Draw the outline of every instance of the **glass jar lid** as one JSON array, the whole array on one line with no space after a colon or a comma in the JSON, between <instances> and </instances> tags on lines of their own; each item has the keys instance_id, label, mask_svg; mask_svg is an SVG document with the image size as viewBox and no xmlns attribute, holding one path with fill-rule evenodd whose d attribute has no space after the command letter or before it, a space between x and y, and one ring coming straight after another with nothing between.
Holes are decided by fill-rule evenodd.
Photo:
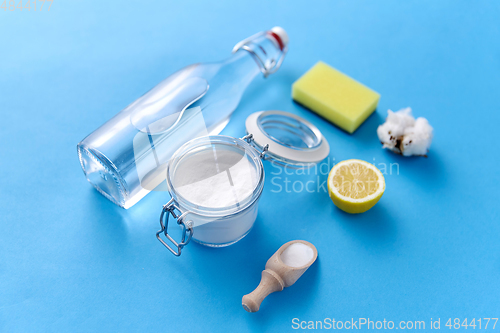
<instances>
[{"instance_id":1,"label":"glass jar lid","mask_svg":"<svg viewBox=\"0 0 500 333\"><path fill-rule=\"evenodd\" d=\"M251 114L246 120L246 128L247 134L252 134L253 138L252 142L257 148L261 150L267 145L269 145L266 153L266 158L270 159L279 164L285 165L297 168L306 168L318 163L328 156L329 152L329 145L327 141L316 126L304 119L291 113L282 111L272 110L270 111L262 111Z\"/></svg>"}]
</instances>

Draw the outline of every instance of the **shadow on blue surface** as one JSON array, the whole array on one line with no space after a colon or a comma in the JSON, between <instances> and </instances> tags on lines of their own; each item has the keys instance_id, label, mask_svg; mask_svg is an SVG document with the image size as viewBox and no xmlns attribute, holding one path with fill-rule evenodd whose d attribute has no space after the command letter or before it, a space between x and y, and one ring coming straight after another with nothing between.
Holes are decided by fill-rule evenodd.
<instances>
[{"instance_id":1,"label":"shadow on blue surface","mask_svg":"<svg viewBox=\"0 0 500 333\"><path fill-rule=\"evenodd\" d=\"M88 186L87 190L88 192L87 198L82 206L83 216L84 221L87 221L91 227L92 232L96 241L95 245L104 248L109 248L110 251L124 250L127 248L128 236L128 226L124 217L127 216L127 211L112 203L91 186Z\"/></svg>"},{"instance_id":2,"label":"shadow on blue surface","mask_svg":"<svg viewBox=\"0 0 500 333\"><path fill-rule=\"evenodd\" d=\"M370 142L379 141L376 133L378 126L384 122L385 118L381 116L377 108L358 128L352 135L352 138L364 142Z\"/></svg>"},{"instance_id":3,"label":"shadow on blue surface","mask_svg":"<svg viewBox=\"0 0 500 333\"><path fill-rule=\"evenodd\" d=\"M385 152L392 161L390 163L398 163L401 170L405 174L406 178L410 180L414 183L423 188L434 191L440 188L444 188L451 181L452 173L446 167L445 163L442 159L442 154L431 147L427 157L415 156L407 157L395 154L387 150Z\"/></svg>"},{"instance_id":4,"label":"shadow on blue surface","mask_svg":"<svg viewBox=\"0 0 500 333\"><path fill-rule=\"evenodd\" d=\"M346 213L333 206L335 216L338 223L357 241L366 248L374 250L378 249L385 250L393 250L393 244L397 241L398 231L398 218L400 218L386 208L383 202L378 202L373 208L366 212L361 214L352 214Z\"/></svg>"}]
</instances>

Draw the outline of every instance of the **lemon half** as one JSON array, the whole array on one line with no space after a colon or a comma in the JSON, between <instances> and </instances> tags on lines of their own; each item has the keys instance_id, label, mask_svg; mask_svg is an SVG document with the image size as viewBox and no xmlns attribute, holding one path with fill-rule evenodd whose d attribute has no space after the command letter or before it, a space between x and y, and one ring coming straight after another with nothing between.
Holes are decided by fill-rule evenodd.
<instances>
[{"instance_id":1,"label":"lemon half","mask_svg":"<svg viewBox=\"0 0 500 333\"><path fill-rule=\"evenodd\" d=\"M374 206L383 195L385 188L385 180L380 170L370 163L360 160L352 159L343 161L335 165L330 172L328 178L328 188L330 197L336 206L345 212L354 214L365 212Z\"/></svg>"}]
</instances>

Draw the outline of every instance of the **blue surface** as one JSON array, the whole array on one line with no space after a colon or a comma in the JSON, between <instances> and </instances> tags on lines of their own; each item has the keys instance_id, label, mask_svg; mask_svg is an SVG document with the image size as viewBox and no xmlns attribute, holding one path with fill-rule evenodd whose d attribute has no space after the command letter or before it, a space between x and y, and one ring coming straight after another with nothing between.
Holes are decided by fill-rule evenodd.
<instances>
[{"instance_id":1,"label":"blue surface","mask_svg":"<svg viewBox=\"0 0 500 333\"><path fill-rule=\"evenodd\" d=\"M292 331L292 319L309 320L365 318L372 320L415 321L441 318L442 331L448 318L500 317L500 249L498 147L500 55L500 4L496 1L280 1L271 3L260 1L154 1L54 1L50 12L0 11L1 50L0 73L0 222L0 332L251 331ZM325 180L326 175L273 175L277 170L267 163L267 178L256 225L247 237L229 248L213 249L190 243L179 259L167 252L155 238L161 205L167 201L166 193L153 193L128 211L118 208L96 192L85 180L77 159L76 144L90 132L172 72L191 63L224 59L235 43L253 33L281 24L290 34L290 51L280 71L266 80L259 78L250 86L224 134L242 136L245 117L255 110L280 109L301 115L319 127L331 145L330 163L352 158L400 166L386 176L387 190L379 203L365 214L352 216L338 210L323 191L292 193L278 192L276 183ZM323 60L382 94L378 110L351 136L291 101L291 83L319 60ZM244 312L240 298L257 286L266 260L285 242L301 238L316 244L320 258L294 286L268 297L256 315ZM436 131L429 158L403 158L382 150L374 132L389 108L394 110L411 105L416 116L426 116Z\"/></svg>"}]
</instances>

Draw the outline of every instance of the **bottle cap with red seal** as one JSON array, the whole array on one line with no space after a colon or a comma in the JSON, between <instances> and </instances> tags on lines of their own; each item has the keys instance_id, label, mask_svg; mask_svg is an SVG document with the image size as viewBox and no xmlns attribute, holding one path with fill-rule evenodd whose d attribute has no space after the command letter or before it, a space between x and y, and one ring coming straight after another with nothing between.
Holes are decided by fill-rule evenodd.
<instances>
[{"instance_id":1,"label":"bottle cap with red seal","mask_svg":"<svg viewBox=\"0 0 500 333\"><path fill-rule=\"evenodd\" d=\"M268 31L269 35L270 34L276 39L279 45L281 50L285 49L288 46L289 40L288 34L286 32L282 27L277 26Z\"/></svg>"}]
</instances>

